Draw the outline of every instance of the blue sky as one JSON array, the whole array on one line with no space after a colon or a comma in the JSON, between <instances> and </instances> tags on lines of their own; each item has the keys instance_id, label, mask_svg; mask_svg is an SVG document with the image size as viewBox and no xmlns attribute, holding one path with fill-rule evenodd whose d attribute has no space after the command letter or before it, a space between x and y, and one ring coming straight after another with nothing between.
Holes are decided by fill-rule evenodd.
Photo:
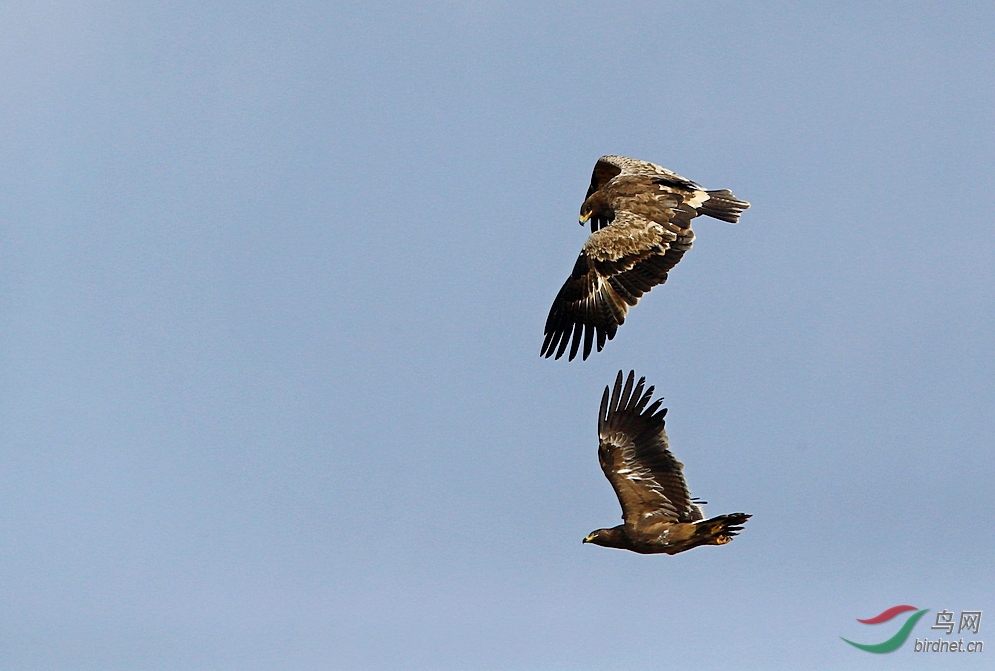
<instances>
[{"instance_id":1,"label":"blue sky","mask_svg":"<svg viewBox=\"0 0 995 671\"><path fill-rule=\"evenodd\" d=\"M981 669L990 655L867 654L844 645L838 636L873 643L892 634L854 623L894 605L992 612L995 276L995 57L995 11L986 3L416 3L35 2L0 5L0 255L0 603L0 666L11 669L888 669ZM583 362L539 358L545 315L586 237L576 218L596 158L610 152L658 162L710 188L729 188L753 204L738 226L697 219L695 245L664 285L646 296L604 351ZM596 462L596 415L602 387L632 367L667 398L670 444L710 515L744 510L755 515L732 545L647 557L580 544L590 530L618 523L618 505ZM931 636L928 614L913 633Z\"/></svg>"}]
</instances>

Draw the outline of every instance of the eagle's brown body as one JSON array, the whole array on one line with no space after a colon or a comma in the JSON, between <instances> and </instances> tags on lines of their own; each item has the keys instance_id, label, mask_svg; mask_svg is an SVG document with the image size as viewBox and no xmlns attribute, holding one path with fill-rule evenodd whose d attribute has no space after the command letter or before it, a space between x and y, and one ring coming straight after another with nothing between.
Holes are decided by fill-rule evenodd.
<instances>
[{"instance_id":1,"label":"eagle's brown body","mask_svg":"<svg viewBox=\"0 0 995 671\"><path fill-rule=\"evenodd\" d=\"M599 529L588 536L584 542L607 547L627 550L643 554L677 554L701 545L722 545L731 541L751 515L738 513L716 517L702 522L693 523L659 524L657 529L647 529L634 533L628 532L623 524L609 529Z\"/></svg>"},{"instance_id":2,"label":"eagle's brown body","mask_svg":"<svg viewBox=\"0 0 995 671\"><path fill-rule=\"evenodd\" d=\"M623 513L623 524L609 529L598 529L587 536L583 542L647 554L676 554L701 545L720 545L730 542L750 516L744 513L727 514L706 520L699 505L690 497L682 471L683 466L670 452L665 429L666 409L660 409L662 398L651 403L653 387L644 390L644 377L634 385L634 373L630 372L623 389L623 374L619 370L612 393L607 386L602 399L599 417L599 461L619 500Z\"/></svg>"},{"instance_id":3,"label":"eagle's brown body","mask_svg":"<svg viewBox=\"0 0 995 671\"><path fill-rule=\"evenodd\" d=\"M570 344L569 361L576 356L583 338L583 359L589 356L596 338L598 351L613 337L625 318L628 308L653 287L666 281L669 272L692 246L691 220L701 213L736 224L740 213L749 207L749 203L737 199L727 190L707 191L694 182L655 164L619 156L604 156L596 164L589 189L581 210L581 223L590 222L592 233L585 244L570 276L554 300L546 322L542 355L560 358Z\"/></svg>"}]
</instances>

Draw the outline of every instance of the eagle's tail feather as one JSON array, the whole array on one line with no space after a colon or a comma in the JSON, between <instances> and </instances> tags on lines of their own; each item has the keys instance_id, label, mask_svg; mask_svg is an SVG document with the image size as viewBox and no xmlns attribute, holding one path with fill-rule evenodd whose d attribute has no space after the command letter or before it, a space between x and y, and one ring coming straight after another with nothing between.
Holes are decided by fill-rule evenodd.
<instances>
[{"instance_id":1,"label":"eagle's tail feather","mask_svg":"<svg viewBox=\"0 0 995 671\"><path fill-rule=\"evenodd\" d=\"M743 513L735 513L718 516L707 520L695 522L695 536L701 539L699 544L721 545L730 542L733 536L737 535L751 515Z\"/></svg>"},{"instance_id":2,"label":"eagle's tail feather","mask_svg":"<svg viewBox=\"0 0 995 671\"><path fill-rule=\"evenodd\" d=\"M733 224L738 223L740 214L750 207L750 203L736 198L728 189L706 191L709 197L698 209L701 213Z\"/></svg>"}]
</instances>

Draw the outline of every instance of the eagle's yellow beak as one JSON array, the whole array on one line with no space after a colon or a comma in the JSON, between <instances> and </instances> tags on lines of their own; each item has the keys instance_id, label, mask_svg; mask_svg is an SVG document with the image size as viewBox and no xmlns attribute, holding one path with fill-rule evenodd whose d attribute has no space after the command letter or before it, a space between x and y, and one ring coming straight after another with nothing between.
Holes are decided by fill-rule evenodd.
<instances>
[{"instance_id":1,"label":"eagle's yellow beak","mask_svg":"<svg viewBox=\"0 0 995 671\"><path fill-rule=\"evenodd\" d=\"M582 215L579 217L579 221L580 225L584 225L588 222L592 215L592 213L588 213L587 215Z\"/></svg>"},{"instance_id":2,"label":"eagle's yellow beak","mask_svg":"<svg viewBox=\"0 0 995 671\"><path fill-rule=\"evenodd\" d=\"M589 535L583 539L582 543L586 543L584 544L591 542L591 540L593 536L593 534L591 534Z\"/></svg>"}]
</instances>

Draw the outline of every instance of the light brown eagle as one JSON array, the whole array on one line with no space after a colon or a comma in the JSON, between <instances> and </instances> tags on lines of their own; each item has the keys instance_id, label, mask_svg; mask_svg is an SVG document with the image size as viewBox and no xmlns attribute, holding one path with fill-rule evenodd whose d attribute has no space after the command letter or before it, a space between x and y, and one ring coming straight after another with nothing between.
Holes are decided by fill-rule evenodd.
<instances>
[{"instance_id":1,"label":"light brown eagle","mask_svg":"<svg viewBox=\"0 0 995 671\"><path fill-rule=\"evenodd\" d=\"M621 504L624 524L608 529L598 529L589 534L582 542L648 554L659 553L676 554L701 545L722 545L731 541L751 515L743 513L728 514L705 520L700 505L705 503L690 497L682 471L683 466L670 452L664 425L667 409L660 409L662 398L650 403L654 388L644 389L645 378L640 378L634 387L634 372L630 372L623 388L623 372L619 371L610 398L609 387L605 388L599 412L599 461Z\"/></svg>"},{"instance_id":2,"label":"light brown eagle","mask_svg":"<svg viewBox=\"0 0 995 671\"><path fill-rule=\"evenodd\" d=\"M574 360L583 337L583 360L589 356L596 334L598 351L602 350L606 341L612 339L625 318L628 308L653 287L666 281L669 272L692 246L691 220L701 213L731 223L738 223L740 214L751 205L737 198L728 190L705 190L699 185L656 164L609 154L599 159L595 165L590 186L580 212L580 224L590 222L592 233L583 248L570 276L555 298L545 325L545 336L541 354L559 359L570 344L568 360Z\"/></svg>"}]
</instances>

